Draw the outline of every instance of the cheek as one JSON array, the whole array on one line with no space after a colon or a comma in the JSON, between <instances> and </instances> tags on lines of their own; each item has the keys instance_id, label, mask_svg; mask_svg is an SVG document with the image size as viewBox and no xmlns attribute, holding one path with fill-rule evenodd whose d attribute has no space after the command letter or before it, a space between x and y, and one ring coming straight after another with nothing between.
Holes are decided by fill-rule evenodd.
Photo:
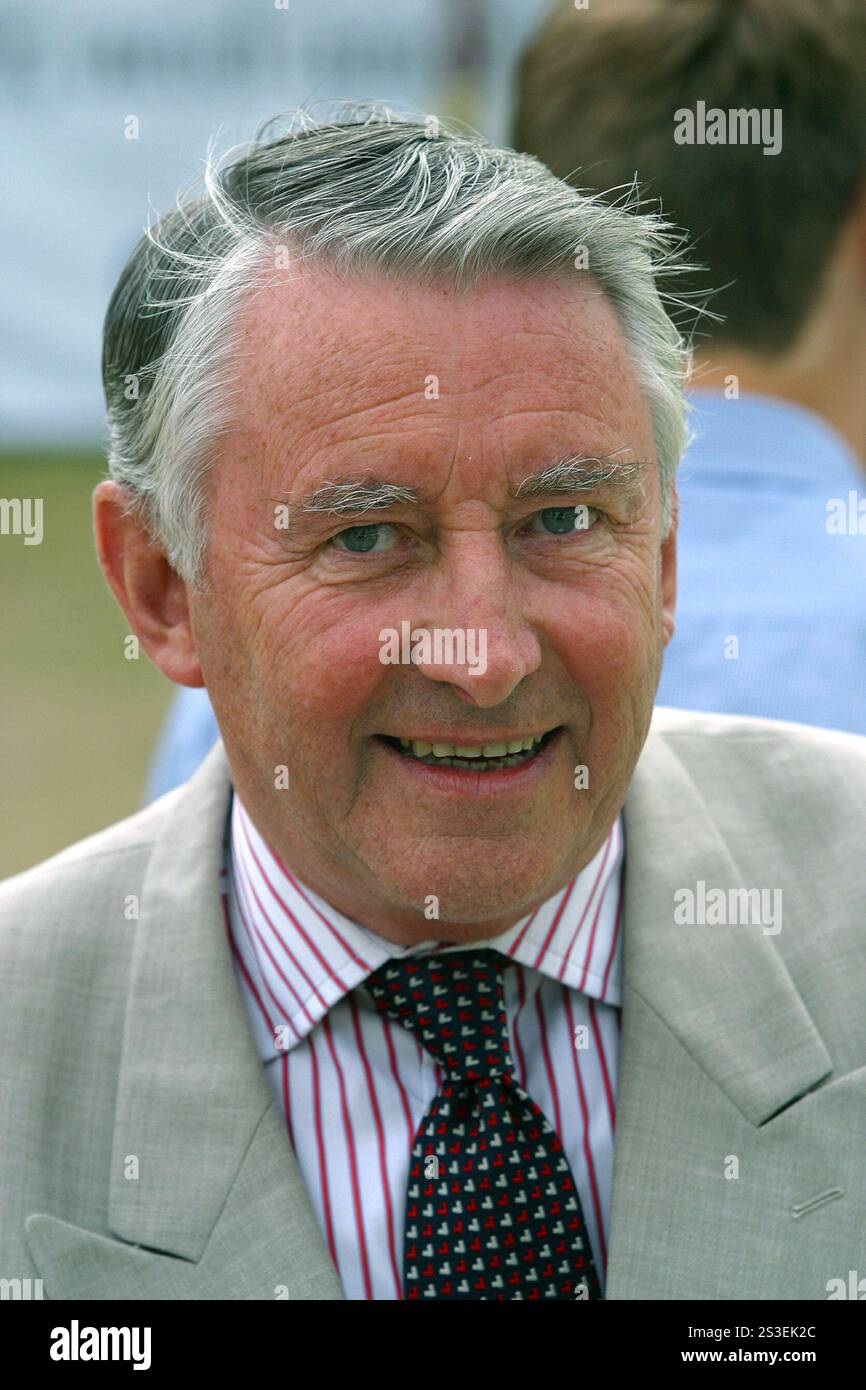
<instances>
[{"instance_id":1,"label":"cheek","mask_svg":"<svg viewBox=\"0 0 866 1390\"><path fill-rule=\"evenodd\" d=\"M589 695L627 698L647 675L657 643L654 627L646 606L607 594L596 594L594 600L583 596L579 602L566 605L558 620L557 650L575 685Z\"/></svg>"},{"instance_id":2,"label":"cheek","mask_svg":"<svg viewBox=\"0 0 866 1390\"><path fill-rule=\"evenodd\" d=\"M381 685L389 669L379 661L381 621L375 612L360 610L356 602L324 605L313 619L313 603L305 602L296 610L289 599L276 596L260 622L254 638L259 686L265 703L272 705L278 720L287 717L310 730L312 743L317 740L317 731L349 726Z\"/></svg>"}]
</instances>

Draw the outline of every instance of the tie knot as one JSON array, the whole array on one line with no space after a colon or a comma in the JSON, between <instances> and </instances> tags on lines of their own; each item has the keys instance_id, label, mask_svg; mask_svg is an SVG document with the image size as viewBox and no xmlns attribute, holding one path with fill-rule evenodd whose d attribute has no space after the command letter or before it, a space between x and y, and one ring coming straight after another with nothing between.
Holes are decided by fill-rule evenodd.
<instances>
[{"instance_id":1,"label":"tie knot","mask_svg":"<svg viewBox=\"0 0 866 1390\"><path fill-rule=\"evenodd\" d=\"M365 981L379 1011L405 1026L443 1067L472 1082L513 1072L504 1000L503 971L510 961L494 950L481 949L473 951L451 952L389 960Z\"/></svg>"}]
</instances>

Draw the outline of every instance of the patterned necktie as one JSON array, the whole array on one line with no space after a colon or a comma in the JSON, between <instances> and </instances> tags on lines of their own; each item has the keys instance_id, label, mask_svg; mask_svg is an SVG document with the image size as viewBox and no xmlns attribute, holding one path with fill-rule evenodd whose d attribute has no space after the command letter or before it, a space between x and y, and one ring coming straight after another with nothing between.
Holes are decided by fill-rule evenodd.
<instances>
[{"instance_id":1,"label":"patterned necktie","mask_svg":"<svg viewBox=\"0 0 866 1390\"><path fill-rule=\"evenodd\" d=\"M417 1131L411 1155L404 1243L404 1294L409 1299L484 1300L601 1298L601 1293L574 1181L557 1132L515 1079L505 1012L503 971L509 960L494 950L480 949L390 960L365 981L379 1011L408 1028L443 1069L442 1082Z\"/></svg>"}]
</instances>

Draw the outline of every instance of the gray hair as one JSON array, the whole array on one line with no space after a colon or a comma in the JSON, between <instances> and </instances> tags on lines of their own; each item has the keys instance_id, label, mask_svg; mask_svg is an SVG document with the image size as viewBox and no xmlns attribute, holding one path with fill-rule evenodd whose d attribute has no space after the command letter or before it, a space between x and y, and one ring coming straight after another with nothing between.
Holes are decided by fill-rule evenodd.
<instances>
[{"instance_id":1,"label":"gray hair","mask_svg":"<svg viewBox=\"0 0 866 1390\"><path fill-rule=\"evenodd\" d=\"M659 274L683 269L673 258L681 240L658 215L634 212L627 193L620 207L580 192L555 176L534 157L497 147L433 118L396 118L388 108L345 105L336 120L319 124L303 111L288 118L281 133L268 136L279 117L262 127L252 142L217 159L209 147L201 194L179 197L175 208L146 230L120 276L105 317L103 356L110 475L129 490L132 504L184 580L201 583L207 542L207 479L220 438L231 426L237 380L238 318L245 299L273 274L280 246L350 273L376 272L417 282L445 272L457 287L471 287L496 271L523 277L589 275L608 297L622 327L650 413L659 466L665 536L671 524L673 482L685 441L685 406L682 389L689 349L662 302L682 303L659 291Z\"/></svg>"}]
</instances>

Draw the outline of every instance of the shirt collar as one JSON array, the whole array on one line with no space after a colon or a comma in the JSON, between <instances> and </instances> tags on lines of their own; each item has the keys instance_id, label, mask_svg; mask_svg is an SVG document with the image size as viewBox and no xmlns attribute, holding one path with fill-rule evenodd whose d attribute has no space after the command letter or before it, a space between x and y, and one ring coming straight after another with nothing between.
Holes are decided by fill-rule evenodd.
<instances>
[{"instance_id":1,"label":"shirt collar","mask_svg":"<svg viewBox=\"0 0 866 1390\"><path fill-rule=\"evenodd\" d=\"M695 387L688 390L690 442L682 464L683 475L697 482L704 478L712 480L744 472L819 486L824 492L832 480L840 486L862 484L863 478L856 456L832 425L812 410L787 400L757 392L745 392L737 398L727 398L722 391Z\"/></svg>"},{"instance_id":2,"label":"shirt collar","mask_svg":"<svg viewBox=\"0 0 866 1390\"><path fill-rule=\"evenodd\" d=\"M290 1050L342 999L388 960L440 948L436 938L406 948L393 944L361 924L344 916L305 884L271 851L235 793L232 802L226 861L230 909L229 922L240 969L253 984L267 1007L255 1013L254 1030L263 1059L275 1056L272 1025L285 1024L283 1050ZM514 960L591 997L620 1006L622 986L622 936L621 927L624 832L620 814L593 860L562 890L501 935L480 942L440 947L447 950L464 950L474 946L496 949Z\"/></svg>"}]
</instances>

